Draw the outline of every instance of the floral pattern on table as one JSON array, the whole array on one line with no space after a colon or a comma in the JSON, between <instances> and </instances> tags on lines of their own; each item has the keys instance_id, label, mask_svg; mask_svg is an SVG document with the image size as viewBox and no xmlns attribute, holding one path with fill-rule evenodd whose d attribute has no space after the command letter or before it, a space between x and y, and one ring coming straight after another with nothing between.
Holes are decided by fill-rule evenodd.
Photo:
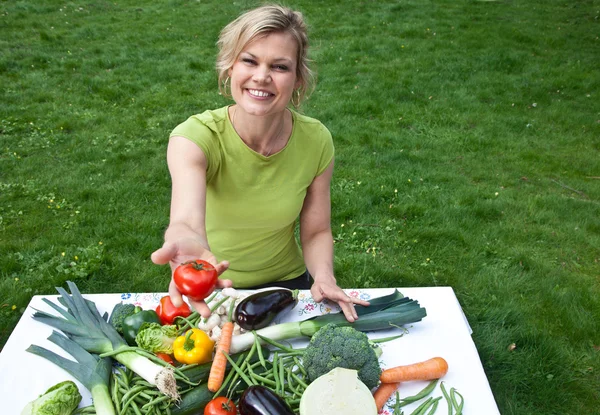
<instances>
[{"instance_id":1,"label":"floral pattern on table","mask_svg":"<svg viewBox=\"0 0 600 415\"><path fill-rule=\"evenodd\" d=\"M300 291L298 298L297 312L299 316L309 316L327 314L340 312L341 310L340 306L336 303L328 300L318 303L314 301L309 291ZM353 290L345 291L348 296L367 301L371 298L370 294L364 291L356 289L351 289Z\"/></svg>"},{"instance_id":2,"label":"floral pattern on table","mask_svg":"<svg viewBox=\"0 0 600 415\"><path fill-rule=\"evenodd\" d=\"M154 307L158 305L161 298L166 294L162 293L121 293L121 300L125 303L129 303L133 304L137 306L148 308L149 307Z\"/></svg>"}]
</instances>

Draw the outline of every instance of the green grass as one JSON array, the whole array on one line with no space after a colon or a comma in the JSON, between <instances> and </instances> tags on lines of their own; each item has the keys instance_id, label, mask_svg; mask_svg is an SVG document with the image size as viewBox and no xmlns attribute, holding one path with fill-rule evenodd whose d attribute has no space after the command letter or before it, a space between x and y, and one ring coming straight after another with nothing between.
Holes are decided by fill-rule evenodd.
<instances>
[{"instance_id":1,"label":"green grass","mask_svg":"<svg viewBox=\"0 0 600 415\"><path fill-rule=\"evenodd\" d=\"M600 152L599 1L448 1L299 1L287 3L304 11L311 28L312 54L319 76L318 89L304 107L304 112L323 121L332 131L336 145L336 170L332 186L332 225L336 242L336 274L343 287L453 286L469 320L480 356L502 414L591 414L600 406ZM166 291L168 271L149 262L150 253L160 246L168 218L170 187L164 150L170 130L190 115L228 103L218 95L214 69L215 41L221 27L255 2L185 1L4 2L0 2L0 311L0 345L4 344L33 294L50 294L68 279L75 281L84 293Z\"/></svg>"}]
</instances>

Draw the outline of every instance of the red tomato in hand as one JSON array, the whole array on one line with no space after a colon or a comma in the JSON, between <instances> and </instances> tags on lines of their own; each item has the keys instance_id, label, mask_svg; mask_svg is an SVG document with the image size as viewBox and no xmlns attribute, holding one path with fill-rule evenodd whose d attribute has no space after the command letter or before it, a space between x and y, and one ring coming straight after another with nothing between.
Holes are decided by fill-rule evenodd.
<instances>
[{"instance_id":1,"label":"red tomato in hand","mask_svg":"<svg viewBox=\"0 0 600 415\"><path fill-rule=\"evenodd\" d=\"M173 324L176 317L187 317L191 314L191 310L188 304L185 302L179 307L175 307L172 303L169 295L162 297L159 304L156 308L156 312L160 320L162 325L169 325Z\"/></svg>"},{"instance_id":2,"label":"red tomato in hand","mask_svg":"<svg viewBox=\"0 0 600 415\"><path fill-rule=\"evenodd\" d=\"M211 294L215 289L218 278L217 272L213 265L203 260L197 260L184 263L176 268L173 277L176 285L180 293L195 301L199 301L203 300Z\"/></svg>"},{"instance_id":3,"label":"red tomato in hand","mask_svg":"<svg viewBox=\"0 0 600 415\"><path fill-rule=\"evenodd\" d=\"M230 400L226 397L217 397L209 402L206 406L204 410L204 415L237 415L237 410L235 404Z\"/></svg>"}]
</instances>

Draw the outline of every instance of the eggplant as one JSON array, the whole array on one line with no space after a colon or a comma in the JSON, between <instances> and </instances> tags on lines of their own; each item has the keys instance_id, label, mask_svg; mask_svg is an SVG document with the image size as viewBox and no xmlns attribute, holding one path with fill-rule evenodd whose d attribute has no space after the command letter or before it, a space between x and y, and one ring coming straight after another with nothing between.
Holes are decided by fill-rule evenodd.
<instances>
[{"instance_id":1,"label":"eggplant","mask_svg":"<svg viewBox=\"0 0 600 415\"><path fill-rule=\"evenodd\" d=\"M247 388L242 395L238 403L239 415L294 415L294 413L287 403L278 395L266 387L259 385L255 385Z\"/></svg>"},{"instance_id":2,"label":"eggplant","mask_svg":"<svg viewBox=\"0 0 600 415\"><path fill-rule=\"evenodd\" d=\"M298 301L298 290L292 290L279 288L277 289L257 292L243 299L237 306L235 312L235 318L237 323L242 329L250 331L260 329L269 325L278 314L288 311L295 307Z\"/></svg>"}]
</instances>

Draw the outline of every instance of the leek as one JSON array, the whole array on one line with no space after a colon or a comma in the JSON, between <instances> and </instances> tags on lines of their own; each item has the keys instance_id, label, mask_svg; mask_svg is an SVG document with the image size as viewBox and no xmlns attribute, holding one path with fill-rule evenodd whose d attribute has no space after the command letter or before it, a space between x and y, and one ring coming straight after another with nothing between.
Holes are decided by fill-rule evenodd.
<instances>
[{"instance_id":1,"label":"leek","mask_svg":"<svg viewBox=\"0 0 600 415\"><path fill-rule=\"evenodd\" d=\"M61 296L58 301L66 306L66 311L61 307L44 298L45 302L62 316L61 317L38 310L33 315L34 320L44 323L62 331L70 339L89 352L101 355L109 354L116 360L143 378L152 385L157 387L161 392L173 399L179 398L173 369L155 363L148 358L139 354L133 349L129 347L125 341L118 333L113 326L106 321L106 316L101 316L94 303L83 298L76 285L70 281L66 281L71 292L71 296L63 289L57 286L57 290Z\"/></svg>"},{"instance_id":2,"label":"leek","mask_svg":"<svg viewBox=\"0 0 600 415\"><path fill-rule=\"evenodd\" d=\"M58 345L76 359L78 363L65 358L51 351L36 345L31 345L27 351L42 357L50 361L65 370L86 387L91 393L96 414L101 415L115 415L115 411L109 391L109 384L112 365L112 358L100 358L99 356L90 354L78 344L55 331L47 339Z\"/></svg>"},{"instance_id":3,"label":"leek","mask_svg":"<svg viewBox=\"0 0 600 415\"><path fill-rule=\"evenodd\" d=\"M418 301L403 296L397 289L391 294L370 300L370 305L366 307L359 305L354 306L359 319L352 323L348 322L343 313L335 313L316 316L303 321L283 323L256 330L259 337L264 337L274 340L280 340L312 336L322 327L330 323L340 326L350 326L360 331L373 331L392 328L419 321L426 316L426 310L419 305ZM230 352L235 353L249 349L255 341L253 333L249 332L232 337ZM264 340L260 340L264 345Z\"/></svg>"}]
</instances>

